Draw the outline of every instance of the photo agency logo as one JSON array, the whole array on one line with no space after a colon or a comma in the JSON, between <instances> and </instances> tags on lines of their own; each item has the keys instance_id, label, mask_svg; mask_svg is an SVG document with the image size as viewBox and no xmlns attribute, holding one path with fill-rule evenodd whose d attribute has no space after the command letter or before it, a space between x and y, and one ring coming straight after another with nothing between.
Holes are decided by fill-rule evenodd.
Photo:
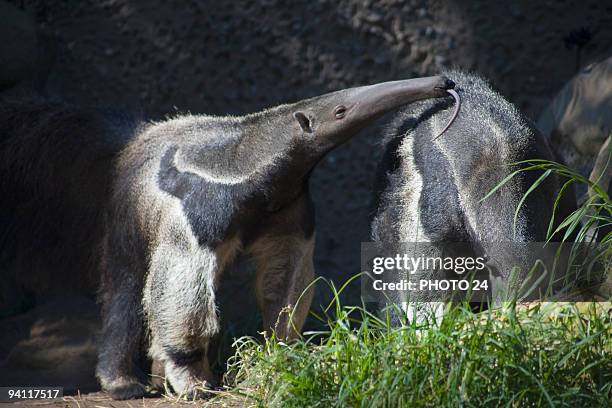
<instances>
[{"instance_id":1,"label":"photo agency logo","mask_svg":"<svg viewBox=\"0 0 612 408\"><path fill-rule=\"evenodd\" d=\"M377 242L362 243L361 260L361 284L364 301L380 303L427 302L499 302L515 300L521 302L545 298L554 300L576 288L601 284L610 266L610 249L596 244L591 245L570 243L533 242L527 243L508 242L496 243L427 243L421 242L388 244Z\"/></svg>"}]
</instances>

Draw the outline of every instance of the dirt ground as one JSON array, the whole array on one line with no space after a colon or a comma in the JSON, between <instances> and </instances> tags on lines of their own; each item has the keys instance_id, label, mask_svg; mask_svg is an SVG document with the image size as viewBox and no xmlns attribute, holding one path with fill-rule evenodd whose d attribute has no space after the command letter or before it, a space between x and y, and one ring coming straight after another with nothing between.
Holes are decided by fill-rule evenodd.
<instances>
[{"instance_id":1,"label":"dirt ground","mask_svg":"<svg viewBox=\"0 0 612 408\"><path fill-rule=\"evenodd\" d=\"M162 397L158 398L151 398L138 400L122 401L114 401L106 394L99 392L81 395L69 396L51 401L29 401L14 403L11 404L12 407L25 407L32 408L36 407L53 408L138 408L143 407L158 408L183 407L196 406L192 403L178 403L169 401Z\"/></svg>"},{"instance_id":2,"label":"dirt ground","mask_svg":"<svg viewBox=\"0 0 612 408\"><path fill-rule=\"evenodd\" d=\"M489 78L502 93L534 119L563 84L575 73L575 51L565 48L564 38L572 30L588 26L594 37L582 53L584 62L610 54L612 41L612 3L595 0L576 2L546 1L501 2L457 0L440 1L350 0L296 0L289 3L278 0L200 1L169 2L161 0L15 0L17 6L33 16L41 27L58 39L59 55L49 81L49 92L75 104L109 106L128 109L147 119L158 119L181 112L205 113L221 115L246 113L349 86L437 73L445 67L456 66L477 72ZM315 263L317 274L342 282L359 271L360 242L369 239L369 208L374 171L382 150L376 145L380 128L371 128L326 157L312 175L311 189L317 210L317 243ZM140 402L112 403L99 394L92 394L90 401L66 401L73 406L142 406ZM233 275L232 299L249 298L250 288ZM230 324L230 335L245 334L242 323ZM348 301L358 301L359 285L347 293ZM225 313L244 319L241 306ZM327 293L320 290L314 305L322 303ZM164 401L148 401L147 406L157 406ZM91 381L91 369L86 378Z\"/></svg>"},{"instance_id":3,"label":"dirt ground","mask_svg":"<svg viewBox=\"0 0 612 408\"><path fill-rule=\"evenodd\" d=\"M34 408L38 407L49 408L171 408L176 407L187 408L192 407L229 408L242 408L248 406L248 404L239 402L217 403L214 402L206 403L202 401L194 402L181 402L162 397L152 398L144 398L139 400L119 401L114 401L107 394L100 392L96 392L82 395L69 396L51 401L22 402L10 404L13 407L23 407Z\"/></svg>"}]
</instances>

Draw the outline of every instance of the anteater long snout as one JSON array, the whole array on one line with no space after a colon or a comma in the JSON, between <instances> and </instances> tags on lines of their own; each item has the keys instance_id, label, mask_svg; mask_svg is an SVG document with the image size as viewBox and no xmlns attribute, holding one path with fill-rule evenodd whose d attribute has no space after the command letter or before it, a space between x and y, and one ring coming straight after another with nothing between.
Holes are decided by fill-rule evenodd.
<instances>
[{"instance_id":1,"label":"anteater long snout","mask_svg":"<svg viewBox=\"0 0 612 408\"><path fill-rule=\"evenodd\" d=\"M418 78L387 82L379 84L363 87L360 91L358 96L361 114L365 116L376 116L398 108L404 105L420 100L448 96L447 91L453 89L456 84L445 76L428 77Z\"/></svg>"}]
</instances>

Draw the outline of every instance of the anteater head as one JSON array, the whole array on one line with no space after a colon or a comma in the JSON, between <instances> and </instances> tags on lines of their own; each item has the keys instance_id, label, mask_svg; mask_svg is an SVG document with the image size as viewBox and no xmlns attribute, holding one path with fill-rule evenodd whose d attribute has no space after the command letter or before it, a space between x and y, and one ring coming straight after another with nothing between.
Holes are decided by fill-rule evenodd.
<instances>
[{"instance_id":1,"label":"anteater head","mask_svg":"<svg viewBox=\"0 0 612 408\"><path fill-rule=\"evenodd\" d=\"M447 90L454 88L455 83L443 76L428 77L387 82L366 86L351 88L327 94L296 103L293 107L292 112L298 137L307 142L318 153L325 153L346 141L367 126L386 113L397 109L412 102L425 99L448 96Z\"/></svg>"},{"instance_id":2,"label":"anteater head","mask_svg":"<svg viewBox=\"0 0 612 408\"><path fill-rule=\"evenodd\" d=\"M419 100L449 96L448 91L455 86L454 82L443 76L426 77L388 82L337 91L276 108L255 116L255 120L274 124L270 132L275 137L261 139L270 141L268 146L282 150L281 160L276 160L274 168L266 177L268 208L281 208L303 193L311 170L328 152L345 142L386 113L397 110L403 106ZM279 143L279 133L285 136L283 143Z\"/></svg>"}]
</instances>

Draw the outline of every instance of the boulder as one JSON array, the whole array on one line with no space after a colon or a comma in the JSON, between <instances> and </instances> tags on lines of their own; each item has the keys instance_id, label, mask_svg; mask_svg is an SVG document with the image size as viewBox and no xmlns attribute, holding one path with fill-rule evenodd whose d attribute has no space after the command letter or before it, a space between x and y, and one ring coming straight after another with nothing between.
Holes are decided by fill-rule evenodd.
<instances>
[{"instance_id":1,"label":"boulder","mask_svg":"<svg viewBox=\"0 0 612 408\"><path fill-rule=\"evenodd\" d=\"M612 131L612 56L604 60L587 66L566 84L540 116L537 124L544 134L549 136L557 152L571 168L578 170L583 176L588 177L592 171L597 157L602 149L604 143ZM585 187L579 194L583 195L586 191Z\"/></svg>"}]
</instances>

